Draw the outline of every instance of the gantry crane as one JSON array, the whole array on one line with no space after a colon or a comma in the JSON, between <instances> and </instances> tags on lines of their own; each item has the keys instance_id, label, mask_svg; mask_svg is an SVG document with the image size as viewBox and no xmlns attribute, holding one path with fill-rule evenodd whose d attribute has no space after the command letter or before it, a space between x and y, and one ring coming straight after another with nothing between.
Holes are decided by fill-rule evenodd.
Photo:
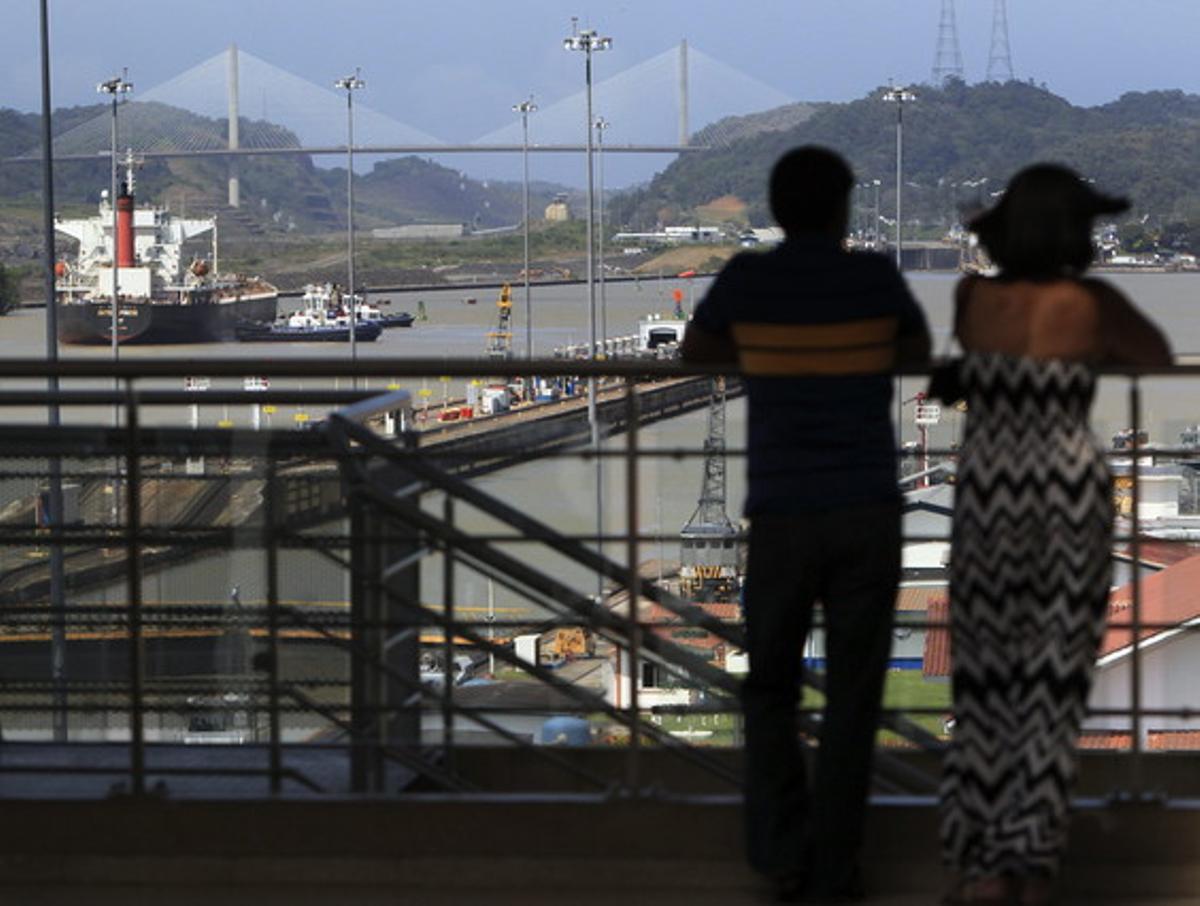
<instances>
[{"instance_id":1,"label":"gantry crane","mask_svg":"<svg viewBox=\"0 0 1200 906\"><path fill-rule=\"evenodd\" d=\"M680 578L681 592L698 601L736 600L739 587L739 531L726 513L725 413L726 397L724 377L713 377L704 448L704 473L698 506L681 531L681 563Z\"/></svg>"}]
</instances>

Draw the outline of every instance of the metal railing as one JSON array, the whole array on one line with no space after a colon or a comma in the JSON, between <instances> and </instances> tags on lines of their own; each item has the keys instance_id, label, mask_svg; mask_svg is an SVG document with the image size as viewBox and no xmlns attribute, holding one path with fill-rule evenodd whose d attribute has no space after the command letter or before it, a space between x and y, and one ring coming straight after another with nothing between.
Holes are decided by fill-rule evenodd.
<instances>
[{"instance_id":1,"label":"metal railing","mask_svg":"<svg viewBox=\"0 0 1200 906\"><path fill-rule=\"evenodd\" d=\"M388 793L432 788L467 793L490 788L471 753L481 746L501 746L582 788L640 793L661 783L663 758L731 793L739 784L737 676L726 668L742 641L735 607L702 607L646 569L646 552L675 541L678 533L644 525L650 485L700 487L700 430L682 444L645 426L703 405L704 393L677 389L708 371L659 362L322 361L241 362L0 362L0 572L0 640L9 656L0 693L1 795L33 795L66 786L93 793L115 787L141 794L159 787L182 795ZM543 378L601 377L605 445L587 449L586 408L569 398L468 422L438 422L413 382L443 377L517 379L532 372ZM1127 771L1120 791L1139 797L1155 785L1146 768L1146 720L1193 721L1196 705L1149 706L1143 701L1145 633L1192 633L1187 619L1143 620L1142 571L1134 567L1128 620L1114 618L1109 629L1129 631L1128 706L1098 708L1093 718L1128 721ZM923 694L886 703L884 743L877 760L877 790L928 795L935 774L906 750L938 750L949 708L945 684L921 681L902 676ZM1150 376L1194 379L1200 368L1127 371L1131 518L1116 540L1137 568L1147 536L1140 521L1142 381ZM276 386L258 390L208 389L202 407L224 427L184 427L199 394L163 387L201 369L215 384L240 382L249 368ZM595 529L590 496L575 513L544 500L598 479L614 512ZM293 409L299 429L230 426L229 408ZM348 376L415 388L351 392L312 385ZM946 623L919 617L898 624L915 633L943 630ZM805 735L815 740L820 729L811 703L801 716ZM52 429L41 423L47 405L61 406L65 424ZM87 382L117 377L123 392L87 390ZM817 658L805 678L818 697L823 683ZM35 385L54 374L65 389L51 395ZM1196 450L1175 447L1159 453L1190 461ZM646 479L663 462L673 471L665 482ZM928 450L935 460L952 460L953 448ZM556 480L536 482L550 468L563 470ZM513 489L499 479L521 470Z\"/></svg>"}]
</instances>

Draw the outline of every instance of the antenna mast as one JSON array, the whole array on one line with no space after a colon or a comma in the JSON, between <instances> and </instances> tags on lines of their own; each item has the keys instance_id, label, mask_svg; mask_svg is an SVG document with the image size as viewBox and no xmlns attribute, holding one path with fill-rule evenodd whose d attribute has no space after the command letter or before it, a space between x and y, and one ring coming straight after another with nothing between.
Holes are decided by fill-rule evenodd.
<instances>
[{"instance_id":1,"label":"antenna mast","mask_svg":"<svg viewBox=\"0 0 1200 906\"><path fill-rule=\"evenodd\" d=\"M941 87L950 78L962 80L963 76L963 66L958 37L955 12L954 0L942 0L936 52L932 73L932 82L935 87Z\"/></svg>"},{"instance_id":2,"label":"antenna mast","mask_svg":"<svg viewBox=\"0 0 1200 906\"><path fill-rule=\"evenodd\" d=\"M1006 0L994 0L991 45L986 77L987 81L1007 82L1014 79L1009 40Z\"/></svg>"}]
</instances>

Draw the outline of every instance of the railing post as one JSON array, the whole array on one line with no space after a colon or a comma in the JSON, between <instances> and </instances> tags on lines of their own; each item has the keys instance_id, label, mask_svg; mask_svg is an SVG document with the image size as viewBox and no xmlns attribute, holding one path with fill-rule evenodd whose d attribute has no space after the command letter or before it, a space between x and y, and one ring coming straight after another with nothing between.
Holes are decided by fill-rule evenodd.
<instances>
[{"instance_id":1,"label":"railing post","mask_svg":"<svg viewBox=\"0 0 1200 906\"><path fill-rule=\"evenodd\" d=\"M268 661L269 781L271 795L278 796L282 791L282 760L280 676L278 556L278 498L276 462L269 451L266 466L265 510L267 614L268 632Z\"/></svg>"},{"instance_id":2,"label":"railing post","mask_svg":"<svg viewBox=\"0 0 1200 906\"><path fill-rule=\"evenodd\" d=\"M415 531L376 512L352 491L347 498L350 515L351 711L351 787L354 792L382 792L387 781L384 748L419 748L421 741L420 696L411 690L419 687L420 621L413 616L420 610L410 602L420 602L419 539Z\"/></svg>"},{"instance_id":3,"label":"railing post","mask_svg":"<svg viewBox=\"0 0 1200 906\"><path fill-rule=\"evenodd\" d=\"M139 552L140 535L140 460L138 449L139 413L137 397L130 383L126 385L126 426L125 430L126 456L126 570L129 631L130 723L131 791L135 796L145 793L144 702L144 664L142 654L143 633L141 603L141 576Z\"/></svg>"},{"instance_id":4,"label":"railing post","mask_svg":"<svg viewBox=\"0 0 1200 906\"><path fill-rule=\"evenodd\" d=\"M640 575L639 570L639 493L638 472L639 440L639 416L636 383L634 377L626 377L624 383L626 435L626 524L630 637L629 641L630 681L629 711L630 715L630 741L627 765L626 786L635 796L641 786L641 758L639 689L641 633L639 606Z\"/></svg>"},{"instance_id":5,"label":"railing post","mask_svg":"<svg viewBox=\"0 0 1200 906\"><path fill-rule=\"evenodd\" d=\"M453 771L454 724L453 703L453 673L455 602L455 567L453 549L447 539L443 554L443 616L445 620L443 634L443 670L442 704L444 768ZM443 503L443 518L448 528L454 529L454 499L447 493Z\"/></svg>"},{"instance_id":6,"label":"railing post","mask_svg":"<svg viewBox=\"0 0 1200 906\"><path fill-rule=\"evenodd\" d=\"M371 778L370 789L377 794L384 790L386 766L384 749L392 741L390 727L393 716L391 712L395 699L389 695L390 681L380 666L387 663L388 636L392 629L383 581L386 522L382 515L373 509L367 513L364 524L365 535L361 543L365 544L363 566L360 577L367 594L365 636L369 653L370 711L367 718L371 731L372 741L369 749Z\"/></svg>"},{"instance_id":7,"label":"railing post","mask_svg":"<svg viewBox=\"0 0 1200 906\"><path fill-rule=\"evenodd\" d=\"M350 720L351 730L350 747L351 792L366 793L370 773L368 748L373 715L370 688L369 646L367 629L368 619L368 592L365 579L366 569L365 535L368 523L364 510L364 503L352 493L346 498L349 509L350 563L350 628L351 636L350 657Z\"/></svg>"},{"instance_id":8,"label":"railing post","mask_svg":"<svg viewBox=\"0 0 1200 906\"><path fill-rule=\"evenodd\" d=\"M377 618L381 624L378 639L378 656L389 672L379 671L381 708L386 702L387 710L380 713L381 743L394 747L417 750L421 745L421 695L412 690L420 688L420 611L421 589L420 576L421 540L416 529L405 523L380 517L372 524L378 534L373 536L374 556L370 580L378 592ZM404 435L398 442L410 451L416 448L412 435Z\"/></svg>"},{"instance_id":9,"label":"railing post","mask_svg":"<svg viewBox=\"0 0 1200 906\"><path fill-rule=\"evenodd\" d=\"M1141 550L1139 506L1140 500L1140 455L1141 393L1138 375L1131 377L1129 405L1132 433L1131 466L1131 511L1130 524L1132 564L1133 568L1131 601L1130 702L1131 751L1130 774L1131 793L1135 800L1140 800L1144 793L1141 699L1140 637L1141 631L1141 581L1140 558Z\"/></svg>"}]
</instances>

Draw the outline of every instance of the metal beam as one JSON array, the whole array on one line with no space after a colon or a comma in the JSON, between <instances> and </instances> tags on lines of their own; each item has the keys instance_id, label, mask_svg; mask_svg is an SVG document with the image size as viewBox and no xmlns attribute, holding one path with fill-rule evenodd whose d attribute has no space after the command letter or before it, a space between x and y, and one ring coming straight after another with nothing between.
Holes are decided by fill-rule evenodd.
<instances>
[{"instance_id":1,"label":"metal beam","mask_svg":"<svg viewBox=\"0 0 1200 906\"><path fill-rule=\"evenodd\" d=\"M346 145L288 148L216 148L189 150L137 151L139 157L146 159L256 157L300 155L346 155ZM353 148L355 154L389 154L523 153L521 144L461 145L422 144L418 145L360 145ZM658 154L690 153L710 150L709 146L659 144L643 145L605 145L605 153ZM584 153L587 147L582 144L555 144L551 145L530 145L529 153ZM55 162L101 161L110 159L110 151L98 151L91 154L72 154L56 155ZM0 159L0 163L38 163L42 159L38 156L21 156Z\"/></svg>"}]
</instances>

